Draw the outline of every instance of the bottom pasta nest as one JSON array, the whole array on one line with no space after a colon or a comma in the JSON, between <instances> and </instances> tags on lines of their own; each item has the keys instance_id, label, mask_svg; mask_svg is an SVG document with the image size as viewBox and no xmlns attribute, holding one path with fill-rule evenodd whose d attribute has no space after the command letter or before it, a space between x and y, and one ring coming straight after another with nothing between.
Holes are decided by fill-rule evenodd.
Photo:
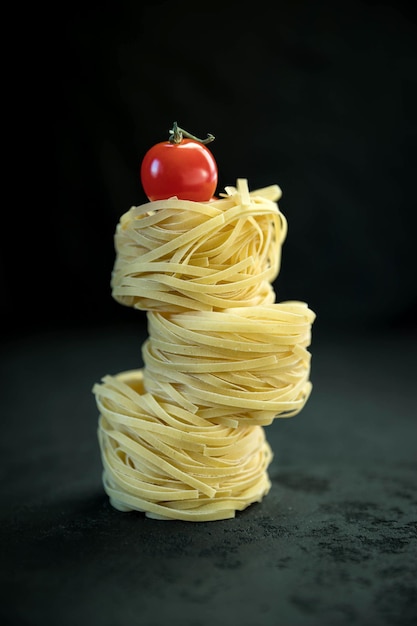
<instances>
[{"instance_id":1,"label":"bottom pasta nest","mask_svg":"<svg viewBox=\"0 0 417 626\"><path fill-rule=\"evenodd\" d=\"M121 511L141 511L148 517L162 520L209 521L233 518L237 512L260 500L269 492L271 485L267 471L273 455L261 425L240 425L236 427L217 423L160 398L144 390L143 370L134 370L106 377L92 388L100 411L98 434L103 465L103 485L113 507Z\"/></svg>"}]
</instances>

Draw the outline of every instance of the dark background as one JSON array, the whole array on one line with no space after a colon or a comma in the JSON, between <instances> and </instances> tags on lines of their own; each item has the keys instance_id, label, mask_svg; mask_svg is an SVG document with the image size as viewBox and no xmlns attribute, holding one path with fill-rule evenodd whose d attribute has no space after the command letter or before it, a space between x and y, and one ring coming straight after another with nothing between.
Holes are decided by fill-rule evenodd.
<instances>
[{"instance_id":1,"label":"dark background","mask_svg":"<svg viewBox=\"0 0 417 626\"><path fill-rule=\"evenodd\" d=\"M223 622L236 626L415 626L417 620L417 470L415 454L417 311L416 305L417 25L411 2L329 1L212 2L99 2L18 5L4 9L3 112L4 188L0 256L0 379L2 392L0 454L0 620L3 626L206 626ZM219 191L244 176L251 189L277 183L284 190L280 206L290 225L276 287L277 300L305 300L316 313L311 350L313 393L301 414L290 420L276 420L265 432L275 455L269 473L273 487L265 499L230 520L196 524L148 520L141 513L123 514L111 508L102 486L100 457L96 433L98 415L91 388L102 376L141 366L141 345L147 335L145 313L121 306L111 298L110 277L114 261L113 235L120 216L134 204L146 202L139 179L140 162L148 147L166 139L174 121L197 136L216 135L211 148L219 166Z\"/></svg>"},{"instance_id":2,"label":"dark background","mask_svg":"<svg viewBox=\"0 0 417 626\"><path fill-rule=\"evenodd\" d=\"M2 312L8 332L20 315L18 331L135 322L142 316L113 302L108 284L114 260L113 235L119 217L133 205L146 201L139 178L140 159L153 144L167 139L173 121L198 136L214 133L216 140L210 146L219 165L219 192L240 177L247 178L251 189L277 182L284 192L279 206L288 219L289 231L284 247L281 273L276 283L277 299L304 299L317 313L321 329L383 329L416 324L415 236L417 221L415 184L417 133L417 27L412 8L406 2L307 2L298 0L244 5L239 2L134 2L68 3L47 11L39 4L23 29L16 27L16 48L25 51L10 97L16 97L18 144L12 171L17 177L13 205L6 212L2 251Z\"/></svg>"}]
</instances>

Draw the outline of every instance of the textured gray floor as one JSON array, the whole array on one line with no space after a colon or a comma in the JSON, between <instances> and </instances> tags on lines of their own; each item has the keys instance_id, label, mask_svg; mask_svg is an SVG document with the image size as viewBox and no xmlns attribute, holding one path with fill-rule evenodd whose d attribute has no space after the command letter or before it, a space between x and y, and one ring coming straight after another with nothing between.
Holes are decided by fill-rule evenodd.
<instances>
[{"instance_id":1,"label":"textured gray floor","mask_svg":"<svg viewBox=\"0 0 417 626\"><path fill-rule=\"evenodd\" d=\"M280 420L265 429L275 457L269 469L273 487L267 497L232 520L202 523L152 521L137 513L123 514L111 509L101 487L101 468L96 437L97 413L90 387L104 374L141 366L140 347L145 330L102 329L92 333L53 333L6 344L2 356L3 409L1 447L1 507L2 567L0 616L3 626L163 625L204 626L218 622L232 625L285 626L411 626L417 622L416 548L417 484L415 449L416 419L416 334L402 333L381 336L321 337L319 328L313 340L312 396L302 413L288 420Z\"/></svg>"}]
</instances>

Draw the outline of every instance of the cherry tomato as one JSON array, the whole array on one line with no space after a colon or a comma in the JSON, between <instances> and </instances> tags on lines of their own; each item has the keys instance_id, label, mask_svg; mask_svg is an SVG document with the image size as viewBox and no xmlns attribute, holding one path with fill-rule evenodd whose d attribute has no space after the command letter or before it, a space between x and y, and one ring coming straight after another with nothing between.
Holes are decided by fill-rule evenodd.
<instances>
[{"instance_id":1,"label":"cherry tomato","mask_svg":"<svg viewBox=\"0 0 417 626\"><path fill-rule=\"evenodd\" d=\"M174 196L184 200L190 200L198 202L209 202L213 196L218 182L218 170L216 162L211 152L204 144L192 139L184 138L178 143L167 141L156 144L148 150L143 159L140 171L142 185L146 195L152 201L164 199Z\"/></svg>"}]
</instances>

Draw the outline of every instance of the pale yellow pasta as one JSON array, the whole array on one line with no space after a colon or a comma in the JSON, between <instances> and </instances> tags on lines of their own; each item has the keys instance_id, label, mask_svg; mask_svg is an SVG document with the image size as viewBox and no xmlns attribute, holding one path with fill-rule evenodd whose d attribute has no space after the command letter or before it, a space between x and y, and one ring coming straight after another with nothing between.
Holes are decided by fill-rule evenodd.
<instances>
[{"instance_id":1,"label":"pale yellow pasta","mask_svg":"<svg viewBox=\"0 0 417 626\"><path fill-rule=\"evenodd\" d=\"M188 310L221 310L236 306L253 306L273 302L275 298L271 283L278 275L281 257L281 246L287 234L287 222L274 200L281 196L279 186L273 186L249 195L246 181L238 181L238 188L229 188L227 197L208 203L181 201L176 198L155 202L132 208L122 216L115 233L116 259L111 282L113 297L120 303L140 309L173 312ZM243 195L247 204L241 204Z\"/></svg>"},{"instance_id":2,"label":"pale yellow pasta","mask_svg":"<svg viewBox=\"0 0 417 626\"><path fill-rule=\"evenodd\" d=\"M210 414L219 422L230 414L230 407L235 411L234 417L239 423L270 424L274 418L294 415L300 411L309 397L311 386L309 379L310 354L307 349L311 339L311 326L314 316L304 303L297 302L251 307L244 307L215 312L191 312L166 315L154 312L148 314L149 339L143 345L144 377L146 390L168 401L175 389L179 404L191 405L201 413L208 409L217 409Z\"/></svg>"},{"instance_id":3,"label":"pale yellow pasta","mask_svg":"<svg viewBox=\"0 0 417 626\"><path fill-rule=\"evenodd\" d=\"M309 348L315 315L304 302L295 301L276 303L272 283L279 273L282 245L287 233L287 222L276 204L282 191L275 185L250 193L245 179L239 179L236 187L228 187L220 199L207 203L181 201L175 198L131 208L120 220L115 233L116 260L111 280L113 297L122 304L148 311L148 336L142 346L143 368L106 377L92 388L100 414L98 434L103 466L103 485L112 505L120 511L138 510L153 518L192 521L209 521L230 518L254 502L260 502L271 488L267 469L273 457L263 429L276 418L294 416L305 406L311 392Z\"/></svg>"},{"instance_id":4,"label":"pale yellow pasta","mask_svg":"<svg viewBox=\"0 0 417 626\"><path fill-rule=\"evenodd\" d=\"M137 509L158 518L205 521L230 517L253 501L260 500L269 490L271 484L265 471L273 456L267 441L261 426L244 426L233 428L200 419L195 422L193 414L189 415L186 410L170 415L171 404L158 400L144 389L142 370L106 377L101 384L94 387L100 412L99 435L104 470L103 479L105 489L113 506L121 510Z\"/></svg>"}]
</instances>

